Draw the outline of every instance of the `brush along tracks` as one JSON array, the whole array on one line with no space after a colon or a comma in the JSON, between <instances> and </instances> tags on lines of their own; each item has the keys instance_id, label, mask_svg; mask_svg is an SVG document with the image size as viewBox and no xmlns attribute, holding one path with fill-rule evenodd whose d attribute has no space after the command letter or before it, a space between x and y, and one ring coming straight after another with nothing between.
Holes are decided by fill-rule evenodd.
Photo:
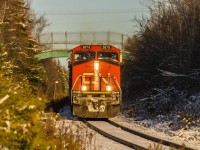
<instances>
[{"instance_id":1,"label":"brush along tracks","mask_svg":"<svg viewBox=\"0 0 200 150\"><path fill-rule=\"evenodd\" d=\"M179 148L183 148L183 146L169 141L153 137L149 135L124 127L112 121L108 120L107 121L103 120L83 120L84 123L91 128L97 132L110 139L134 149L141 150L146 150L151 146L149 145L154 146L159 144L159 147L161 147L166 150L169 149L171 148L169 147ZM184 147L184 150L193 150L193 149L188 147Z\"/></svg>"}]
</instances>

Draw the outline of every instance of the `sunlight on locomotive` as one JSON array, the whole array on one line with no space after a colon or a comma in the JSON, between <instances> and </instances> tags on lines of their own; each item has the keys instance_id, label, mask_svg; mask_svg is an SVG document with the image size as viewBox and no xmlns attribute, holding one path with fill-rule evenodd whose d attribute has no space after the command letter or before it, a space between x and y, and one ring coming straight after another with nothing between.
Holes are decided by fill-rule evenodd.
<instances>
[{"instance_id":1,"label":"sunlight on locomotive","mask_svg":"<svg viewBox=\"0 0 200 150\"><path fill-rule=\"evenodd\" d=\"M95 62L94 63L94 70L99 70L99 62L97 61Z\"/></svg>"},{"instance_id":2,"label":"sunlight on locomotive","mask_svg":"<svg viewBox=\"0 0 200 150\"><path fill-rule=\"evenodd\" d=\"M87 87L86 86L82 86L81 90L82 88L82 91L86 91L87 89Z\"/></svg>"}]
</instances>

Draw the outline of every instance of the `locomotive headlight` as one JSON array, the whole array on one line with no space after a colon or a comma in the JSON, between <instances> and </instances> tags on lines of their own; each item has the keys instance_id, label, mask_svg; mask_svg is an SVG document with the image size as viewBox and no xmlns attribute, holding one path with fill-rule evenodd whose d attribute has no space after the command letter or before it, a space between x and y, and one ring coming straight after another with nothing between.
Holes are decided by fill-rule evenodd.
<instances>
[{"instance_id":1,"label":"locomotive headlight","mask_svg":"<svg viewBox=\"0 0 200 150\"><path fill-rule=\"evenodd\" d=\"M86 86L82 86L81 90L82 88L82 91L86 91L87 89L87 87Z\"/></svg>"},{"instance_id":2,"label":"locomotive headlight","mask_svg":"<svg viewBox=\"0 0 200 150\"><path fill-rule=\"evenodd\" d=\"M94 70L99 70L99 62L94 62Z\"/></svg>"},{"instance_id":3,"label":"locomotive headlight","mask_svg":"<svg viewBox=\"0 0 200 150\"><path fill-rule=\"evenodd\" d=\"M107 85L106 87L106 91L111 91L112 89L110 85Z\"/></svg>"}]
</instances>

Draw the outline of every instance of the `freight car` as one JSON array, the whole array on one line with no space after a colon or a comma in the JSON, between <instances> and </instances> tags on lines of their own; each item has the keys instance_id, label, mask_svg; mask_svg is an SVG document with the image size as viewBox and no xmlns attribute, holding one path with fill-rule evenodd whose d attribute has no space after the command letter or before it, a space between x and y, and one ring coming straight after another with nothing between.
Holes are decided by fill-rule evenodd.
<instances>
[{"instance_id":1,"label":"freight car","mask_svg":"<svg viewBox=\"0 0 200 150\"><path fill-rule=\"evenodd\" d=\"M70 92L71 108L72 114L84 118L110 118L115 116L119 113L122 100L122 91L120 85L120 63L122 62L122 58L120 55L120 49L117 48L111 45L80 45L71 50L71 54L69 64L69 84Z\"/></svg>"}]
</instances>

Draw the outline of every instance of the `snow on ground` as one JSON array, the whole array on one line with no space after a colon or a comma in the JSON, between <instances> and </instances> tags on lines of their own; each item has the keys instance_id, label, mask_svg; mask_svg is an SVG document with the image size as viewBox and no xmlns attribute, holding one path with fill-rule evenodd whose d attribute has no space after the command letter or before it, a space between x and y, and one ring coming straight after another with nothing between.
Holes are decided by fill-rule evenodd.
<instances>
[{"instance_id":1,"label":"snow on ground","mask_svg":"<svg viewBox=\"0 0 200 150\"><path fill-rule=\"evenodd\" d=\"M131 128L142 131L148 134L161 137L165 139L172 140L173 142L184 143L187 145L200 150L200 94L198 90L194 91L195 90L178 90L174 87L169 87L167 88L155 88L145 92L139 96L133 99L129 98L125 99L122 108L122 112L119 116L114 118L115 121L125 124Z\"/></svg>"},{"instance_id":2,"label":"snow on ground","mask_svg":"<svg viewBox=\"0 0 200 150\"><path fill-rule=\"evenodd\" d=\"M95 132L87 127L83 122L79 121L77 117L72 116L70 110L70 106L65 106L60 112L60 116L64 119L61 121L65 121L66 124L77 125L80 127L81 125L81 129L85 130L85 129L94 134L92 143L91 140L92 145L87 145L87 150L131 150L133 149L128 147L113 141ZM75 130L75 127L74 128Z\"/></svg>"},{"instance_id":3,"label":"snow on ground","mask_svg":"<svg viewBox=\"0 0 200 150\"><path fill-rule=\"evenodd\" d=\"M198 141L193 138L191 138L200 133L199 130L194 129L186 130L171 131L168 127L168 125L164 123L161 124L161 123L154 126L154 122L151 120L135 121L131 118L126 118L121 114L116 117L109 120L111 120L121 125L137 131L139 131L152 136L157 137L177 143L182 145L183 143L188 146L195 149L199 149L200 150L200 140Z\"/></svg>"}]
</instances>

